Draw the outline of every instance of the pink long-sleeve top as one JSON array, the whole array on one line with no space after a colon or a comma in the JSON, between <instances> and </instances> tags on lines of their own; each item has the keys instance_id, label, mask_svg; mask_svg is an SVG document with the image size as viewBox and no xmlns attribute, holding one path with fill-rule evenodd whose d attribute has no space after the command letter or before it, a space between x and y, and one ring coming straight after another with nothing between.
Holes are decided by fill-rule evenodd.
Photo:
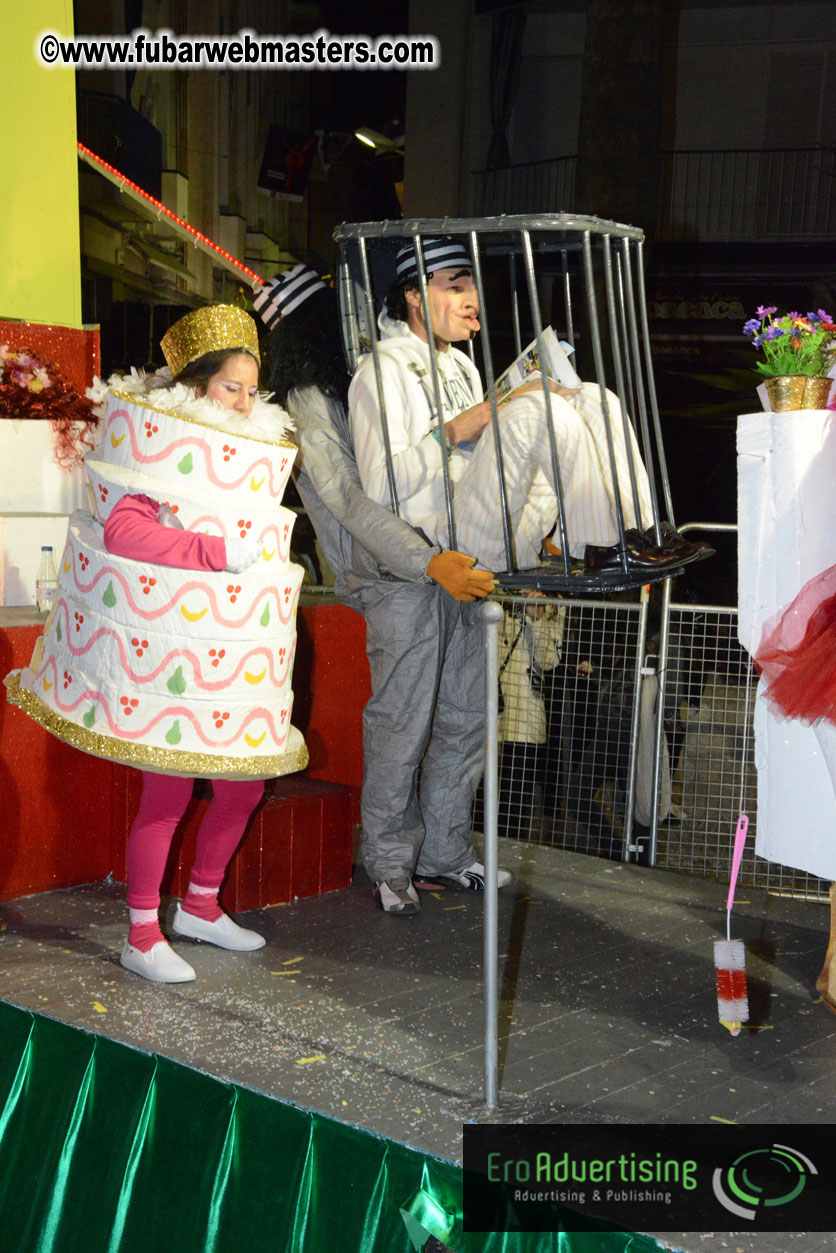
<instances>
[{"instance_id":1,"label":"pink long-sleeve top","mask_svg":"<svg viewBox=\"0 0 836 1253\"><path fill-rule=\"evenodd\" d=\"M186 569L223 571L227 568L226 542L221 538L162 525L159 520L160 504L143 494L124 496L113 509L104 526L104 542L108 551L118 556Z\"/></svg>"}]
</instances>

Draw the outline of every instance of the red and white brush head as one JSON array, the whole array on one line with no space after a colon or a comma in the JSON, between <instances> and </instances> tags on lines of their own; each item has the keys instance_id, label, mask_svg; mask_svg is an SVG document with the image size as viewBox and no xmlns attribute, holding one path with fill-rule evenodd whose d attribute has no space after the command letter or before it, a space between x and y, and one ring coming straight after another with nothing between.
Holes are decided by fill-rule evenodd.
<instances>
[{"instance_id":1,"label":"red and white brush head","mask_svg":"<svg viewBox=\"0 0 836 1253\"><path fill-rule=\"evenodd\" d=\"M749 1011L745 965L745 949L742 940L716 940L714 944L715 967L718 1003L718 1015L721 1022L728 1027L733 1035L737 1035L742 1024L748 1021Z\"/></svg>"}]
</instances>

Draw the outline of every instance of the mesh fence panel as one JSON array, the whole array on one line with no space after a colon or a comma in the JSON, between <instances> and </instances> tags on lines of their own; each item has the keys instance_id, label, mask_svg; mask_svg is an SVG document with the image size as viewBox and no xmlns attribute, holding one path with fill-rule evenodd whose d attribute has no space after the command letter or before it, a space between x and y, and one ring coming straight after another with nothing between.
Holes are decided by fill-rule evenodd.
<instances>
[{"instance_id":1,"label":"mesh fence panel","mask_svg":"<svg viewBox=\"0 0 836 1253\"><path fill-rule=\"evenodd\" d=\"M640 605L603 600L504 599L505 617L500 631L499 834L614 859L622 857L628 789L633 705L637 682L641 685L634 820L630 847L640 861L646 861L650 838L652 762L658 687L654 635L640 647ZM748 656L737 639L737 612L733 608L674 604L670 607L656 865L726 882L729 878L735 829L742 805L751 822L739 879L741 885L816 899L826 899L828 885L814 876L756 857L757 789L752 726L756 678L752 671L747 694ZM481 828L481 794L476 800L475 825Z\"/></svg>"},{"instance_id":2,"label":"mesh fence panel","mask_svg":"<svg viewBox=\"0 0 836 1253\"><path fill-rule=\"evenodd\" d=\"M499 834L604 856L621 857L630 753L631 723L639 629L639 605L590 601L524 600L504 600L505 617L500 634L500 677L501 707L499 731ZM477 797L477 820L482 816Z\"/></svg>"}]
</instances>

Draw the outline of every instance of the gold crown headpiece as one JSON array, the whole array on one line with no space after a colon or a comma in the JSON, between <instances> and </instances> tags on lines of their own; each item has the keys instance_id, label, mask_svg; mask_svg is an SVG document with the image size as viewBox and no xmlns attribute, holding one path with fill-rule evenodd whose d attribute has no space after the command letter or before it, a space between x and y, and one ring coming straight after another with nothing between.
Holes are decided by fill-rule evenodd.
<instances>
[{"instance_id":1,"label":"gold crown headpiece","mask_svg":"<svg viewBox=\"0 0 836 1253\"><path fill-rule=\"evenodd\" d=\"M253 318L237 306L213 305L197 309L184 316L171 326L161 340L160 345L170 371L175 378L187 365L210 352L237 348L247 350L260 363L257 329Z\"/></svg>"}]
</instances>

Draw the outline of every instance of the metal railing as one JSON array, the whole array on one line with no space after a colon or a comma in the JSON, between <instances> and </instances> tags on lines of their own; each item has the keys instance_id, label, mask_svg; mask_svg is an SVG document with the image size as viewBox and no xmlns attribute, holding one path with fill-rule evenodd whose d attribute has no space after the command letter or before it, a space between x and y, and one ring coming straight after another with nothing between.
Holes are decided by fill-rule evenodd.
<instances>
[{"instance_id":1,"label":"metal railing","mask_svg":"<svg viewBox=\"0 0 836 1253\"><path fill-rule=\"evenodd\" d=\"M813 241L833 238L836 227L836 150L828 148L768 150L681 151L663 153L659 220L656 237L662 240L729 241ZM576 158L572 156L472 172L470 213L486 215L558 211L575 202Z\"/></svg>"},{"instance_id":2,"label":"metal railing","mask_svg":"<svg viewBox=\"0 0 836 1253\"><path fill-rule=\"evenodd\" d=\"M729 878L735 830L741 807L749 815L749 832L739 876L740 885L815 900L827 900L829 885L812 874L763 859L755 853L757 801L753 721L757 676L738 638L736 607L688 603L674 599L675 584L666 584L660 620L643 625L638 602L503 599L506 619L526 612L526 606L553 606L560 615L559 635L550 652L543 628L522 636L500 678L504 709L499 720L498 834L609 858L633 860L724 882ZM735 526L685 524L683 532L737 531ZM478 828L482 815L478 796L474 816ZM541 659L556 664L541 670L535 650Z\"/></svg>"}]
</instances>

